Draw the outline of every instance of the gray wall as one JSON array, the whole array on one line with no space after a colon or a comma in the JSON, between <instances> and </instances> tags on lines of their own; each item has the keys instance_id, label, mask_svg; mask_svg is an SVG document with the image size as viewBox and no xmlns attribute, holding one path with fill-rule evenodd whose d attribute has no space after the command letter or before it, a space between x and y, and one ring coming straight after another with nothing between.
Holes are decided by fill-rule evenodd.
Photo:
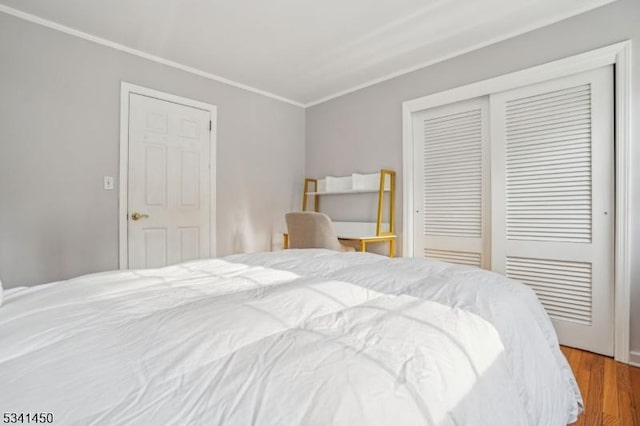
<instances>
[{"instance_id":1,"label":"gray wall","mask_svg":"<svg viewBox=\"0 0 640 426\"><path fill-rule=\"evenodd\" d=\"M270 250L273 231L284 229L283 214L298 206L304 172L304 109L177 70L11 17L0 13L0 275L6 287L35 284L118 267L118 191L102 191L102 179L105 175L118 176L120 82L125 81L216 105L218 109L217 166L217 250L220 255L242 251Z\"/></svg>"},{"instance_id":2,"label":"gray wall","mask_svg":"<svg viewBox=\"0 0 640 426\"><path fill-rule=\"evenodd\" d=\"M306 167L308 176L340 175L358 171L370 171L385 167L392 168L399 172L397 206L400 231L402 216L402 148L401 144L402 128L401 106L403 101L472 83L629 39L633 40L633 74L632 78L633 128L632 165L640 164L640 122L637 118L640 110L640 0L620 0L614 3L584 14L376 85L307 109L306 116ZM631 349L640 352L640 167L632 171L631 226L632 292Z\"/></svg>"}]
</instances>

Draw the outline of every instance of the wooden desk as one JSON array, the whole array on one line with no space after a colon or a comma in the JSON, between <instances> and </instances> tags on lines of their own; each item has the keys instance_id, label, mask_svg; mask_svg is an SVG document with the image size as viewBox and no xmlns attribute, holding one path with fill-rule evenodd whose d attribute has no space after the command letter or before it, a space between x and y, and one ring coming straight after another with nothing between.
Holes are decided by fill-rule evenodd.
<instances>
[{"instance_id":1,"label":"wooden desk","mask_svg":"<svg viewBox=\"0 0 640 426\"><path fill-rule=\"evenodd\" d=\"M364 236L360 237L356 236L337 236L340 241L352 242L356 242L358 245L359 251L366 252L366 247L368 243L372 243L389 242L389 257L394 257L395 253L395 249L396 235L384 235L380 236ZM289 249L289 237L287 233L283 233L283 245L284 249Z\"/></svg>"}]
</instances>

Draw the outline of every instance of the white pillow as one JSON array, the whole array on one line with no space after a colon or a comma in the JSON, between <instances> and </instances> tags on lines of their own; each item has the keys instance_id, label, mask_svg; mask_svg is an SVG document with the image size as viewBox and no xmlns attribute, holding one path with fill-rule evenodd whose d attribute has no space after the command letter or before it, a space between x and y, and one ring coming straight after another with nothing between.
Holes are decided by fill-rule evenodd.
<instances>
[{"instance_id":1,"label":"white pillow","mask_svg":"<svg viewBox=\"0 0 640 426\"><path fill-rule=\"evenodd\" d=\"M3 295L3 291L2 282L0 278L0 306L2 305Z\"/></svg>"}]
</instances>

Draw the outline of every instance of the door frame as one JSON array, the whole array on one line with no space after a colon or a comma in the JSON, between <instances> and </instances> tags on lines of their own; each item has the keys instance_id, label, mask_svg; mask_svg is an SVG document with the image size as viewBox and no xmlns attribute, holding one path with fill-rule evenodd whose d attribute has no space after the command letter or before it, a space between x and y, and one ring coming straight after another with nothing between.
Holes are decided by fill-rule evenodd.
<instances>
[{"instance_id":1,"label":"door frame","mask_svg":"<svg viewBox=\"0 0 640 426\"><path fill-rule=\"evenodd\" d=\"M413 114L426 109L487 95L578 73L609 65L614 65L615 93L615 114L614 118L615 140L615 219L614 240L615 248L614 271L614 356L617 361L629 364L630 352L630 270L631 266L630 251L630 206L631 160L630 156L631 136L631 40L622 42L559 60L452 89L403 102L402 108L403 138L403 257L413 257L414 210L413 201L413 134L412 126Z\"/></svg>"},{"instance_id":2,"label":"door frame","mask_svg":"<svg viewBox=\"0 0 640 426\"><path fill-rule=\"evenodd\" d=\"M128 190L129 144L129 99L131 94L137 94L210 112L211 128L209 135L210 156L209 161L209 176L210 212L209 217L210 227L210 245L209 256L216 257L216 173L217 117L217 107L213 105L121 81L120 127L119 164L119 196L118 215L119 237L119 269L128 269Z\"/></svg>"}]
</instances>

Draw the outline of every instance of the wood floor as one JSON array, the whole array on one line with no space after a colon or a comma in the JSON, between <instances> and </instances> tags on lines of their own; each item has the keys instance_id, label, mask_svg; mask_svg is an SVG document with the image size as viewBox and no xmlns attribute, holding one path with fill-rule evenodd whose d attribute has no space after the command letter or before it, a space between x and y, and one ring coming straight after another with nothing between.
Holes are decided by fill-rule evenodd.
<instances>
[{"instance_id":1,"label":"wood floor","mask_svg":"<svg viewBox=\"0 0 640 426\"><path fill-rule=\"evenodd\" d=\"M596 426L605 425L640 426L640 369L616 362L611 358L576 349L561 347L572 368L583 396L585 410L578 420L574 425Z\"/></svg>"}]
</instances>

